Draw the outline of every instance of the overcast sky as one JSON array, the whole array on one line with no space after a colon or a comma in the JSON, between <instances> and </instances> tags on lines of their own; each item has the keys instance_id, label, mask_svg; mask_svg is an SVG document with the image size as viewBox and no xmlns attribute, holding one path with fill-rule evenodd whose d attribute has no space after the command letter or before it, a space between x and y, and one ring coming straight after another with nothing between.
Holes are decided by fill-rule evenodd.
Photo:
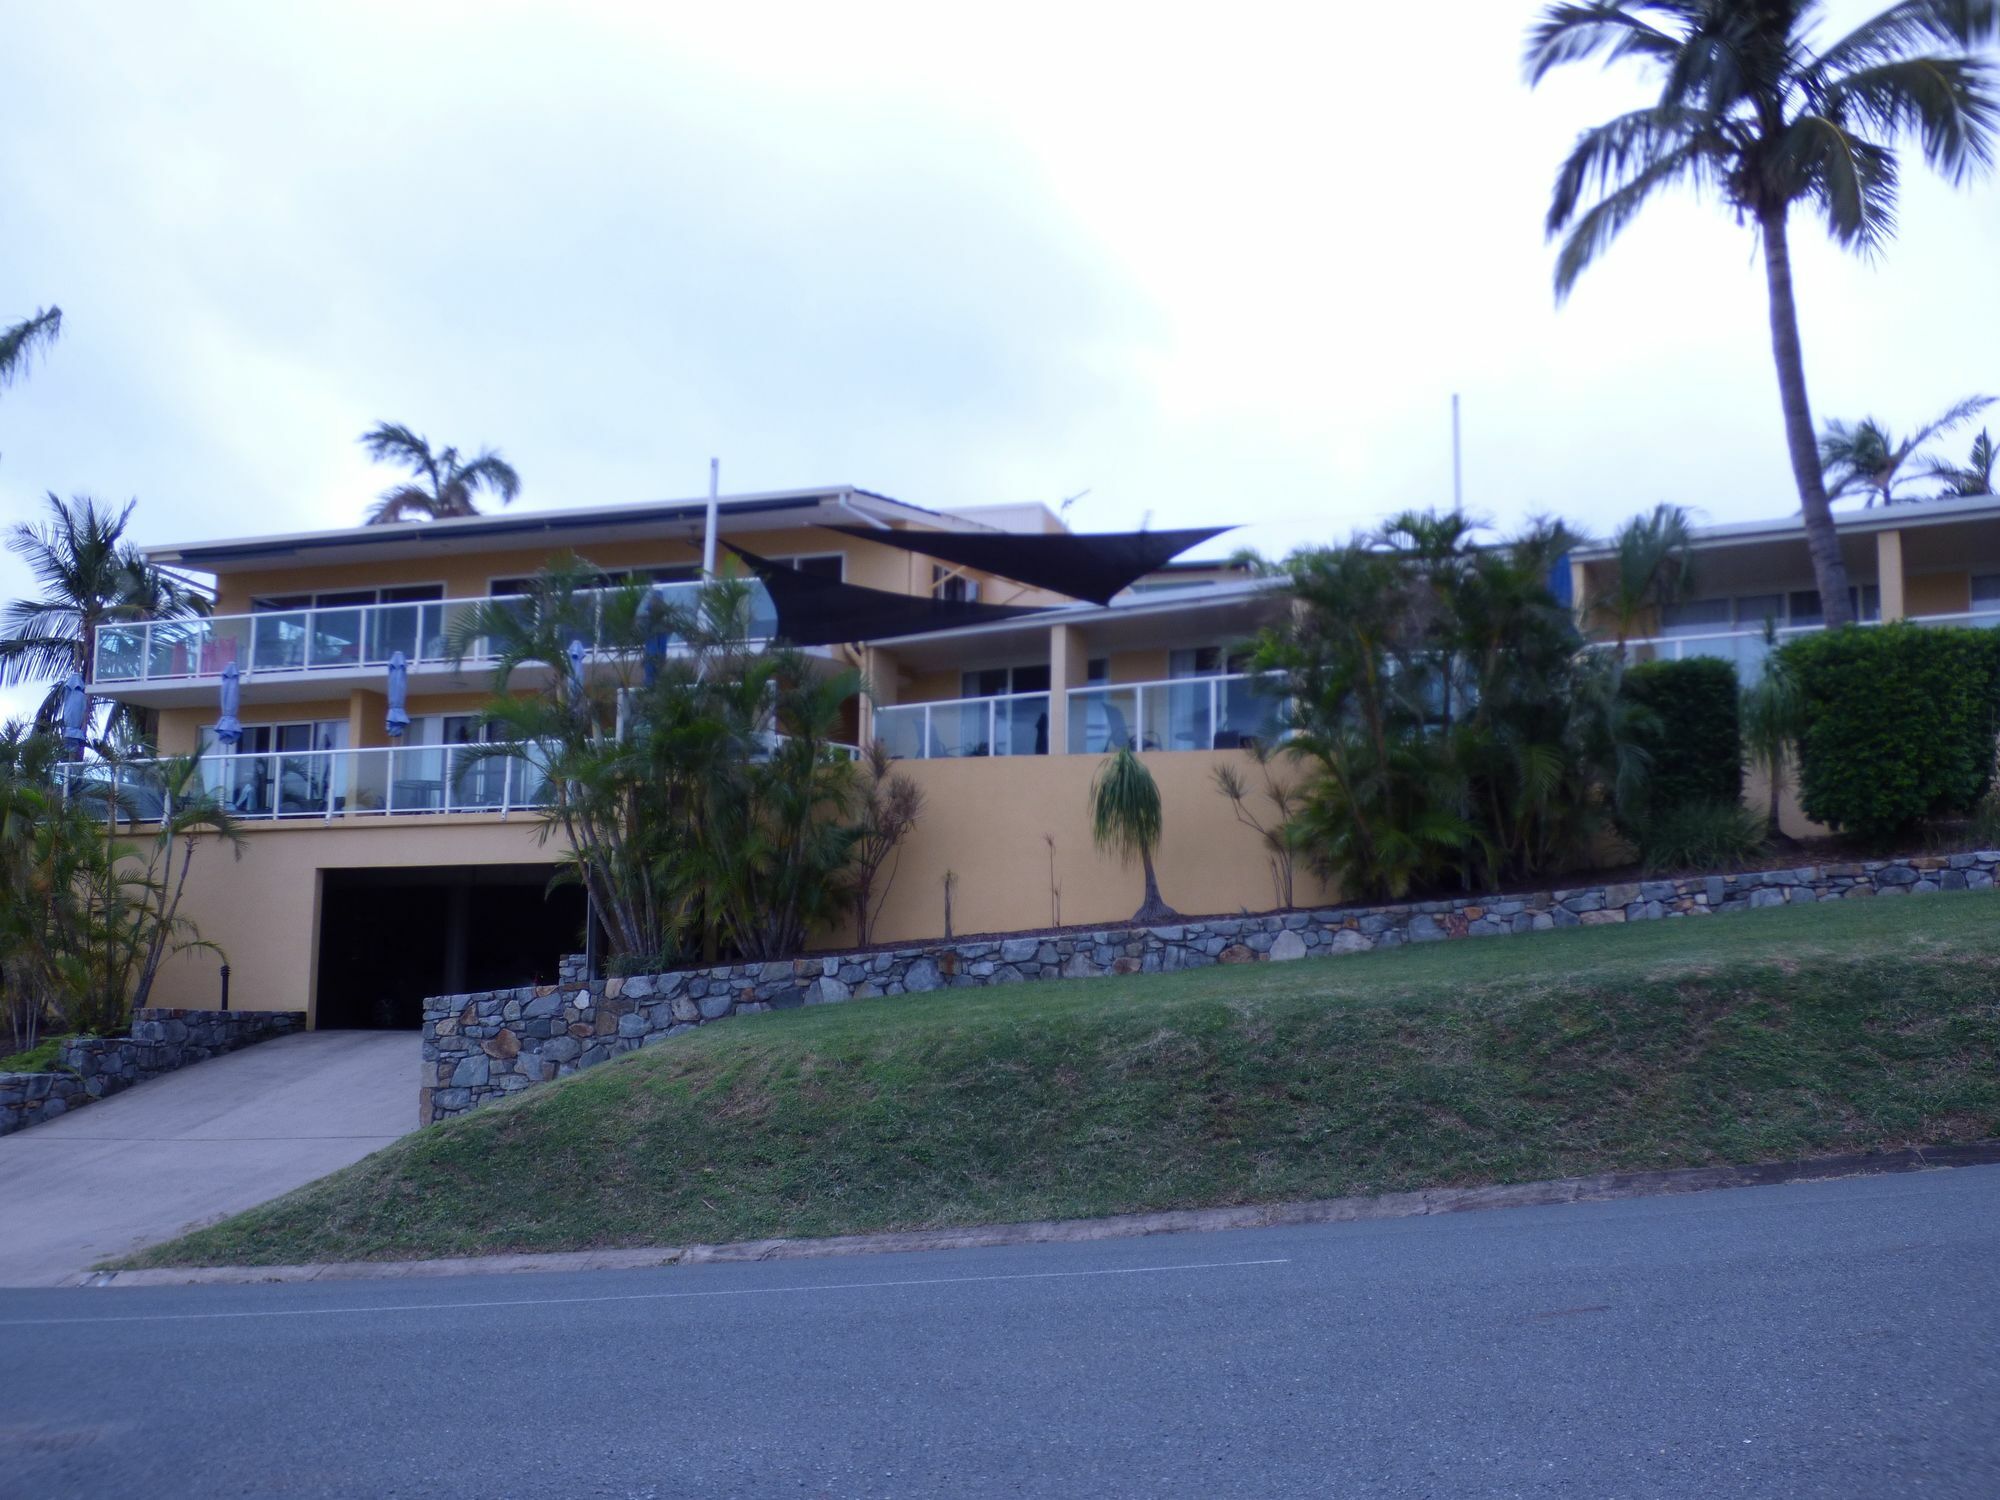
<instances>
[{"instance_id":1,"label":"overcast sky","mask_svg":"<svg viewBox=\"0 0 2000 1500\"><path fill-rule=\"evenodd\" d=\"M391 475L370 469L354 438L377 419L401 420L441 442L497 445L524 475L523 507L697 495L717 453L727 491L849 482L930 506L1086 497L1070 513L1081 529L1242 521L1236 538L1275 551L1450 498L1449 396L1464 393L1467 507L1504 524L1543 509L1598 531L1660 499L1727 521L1792 510L1753 238L1712 205L1662 202L1558 310L1540 223L1554 166L1580 127L1641 101L1637 74L1576 71L1529 93L1517 68L1530 2L1435 0L1421 29L1406 5L1038 6L726 6L659 3L72 3L12 4L0 29L0 322L55 301L67 317L61 345L0 403L0 517L32 515L44 490L141 501L134 532L147 542L352 524ZM2000 198L1990 180L1956 194L1910 164L1898 242L1872 267L1797 235L1806 352L1817 412L1913 424L1970 391L2000 389ZM0 594L26 587L12 559L0 564ZM1883 2L1831 4L1836 26Z\"/></svg>"}]
</instances>

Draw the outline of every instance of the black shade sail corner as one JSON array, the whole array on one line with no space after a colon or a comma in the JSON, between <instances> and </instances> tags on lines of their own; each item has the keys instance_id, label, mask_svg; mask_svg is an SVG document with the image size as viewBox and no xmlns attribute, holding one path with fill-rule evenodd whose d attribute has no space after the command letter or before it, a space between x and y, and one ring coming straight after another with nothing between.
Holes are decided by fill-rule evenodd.
<instances>
[{"instance_id":1,"label":"black shade sail corner","mask_svg":"<svg viewBox=\"0 0 2000 1500\"><path fill-rule=\"evenodd\" d=\"M900 594L806 574L723 541L722 545L745 563L765 586L777 615L779 636L800 647L869 641L991 623L1048 613L1045 607L996 605Z\"/></svg>"},{"instance_id":2,"label":"black shade sail corner","mask_svg":"<svg viewBox=\"0 0 2000 1500\"><path fill-rule=\"evenodd\" d=\"M823 528L995 575L1100 605L1108 605L1116 594L1186 550L1234 528L1225 526L1174 530L1089 534L1043 534L877 530L865 527L838 525Z\"/></svg>"}]
</instances>

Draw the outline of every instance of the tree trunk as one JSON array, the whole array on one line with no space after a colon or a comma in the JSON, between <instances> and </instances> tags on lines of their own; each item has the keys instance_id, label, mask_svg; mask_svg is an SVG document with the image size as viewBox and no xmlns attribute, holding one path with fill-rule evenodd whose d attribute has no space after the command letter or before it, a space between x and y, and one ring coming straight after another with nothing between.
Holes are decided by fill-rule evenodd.
<instances>
[{"instance_id":1,"label":"tree trunk","mask_svg":"<svg viewBox=\"0 0 2000 1500\"><path fill-rule=\"evenodd\" d=\"M1771 333L1789 451L1826 626L1830 628L1853 623L1845 565L1823 478L1807 392L1790 265L1785 207L1760 213L1769 296Z\"/></svg>"},{"instance_id":2,"label":"tree trunk","mask_svg":"<svg viewBox=\"0 0 2000 1500\"><path fill-rule=\"evenodd\" d=\"M1144 900L1134 920L1145 923L1157 923L1179 920L1179 913L1164 903L1159 890L1149 848L1142 846L1140 850L1144 877Z\"/></svg>"}]
</instances>

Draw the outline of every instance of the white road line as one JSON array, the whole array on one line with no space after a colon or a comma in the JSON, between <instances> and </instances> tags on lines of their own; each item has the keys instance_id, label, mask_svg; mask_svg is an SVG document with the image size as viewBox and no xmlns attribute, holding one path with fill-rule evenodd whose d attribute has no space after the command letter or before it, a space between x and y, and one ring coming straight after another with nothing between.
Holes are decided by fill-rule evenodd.
<instances>
[{"instance_id":1,"label":"white road line","mask_svg":"<svg viewBox=\"0 0 2000 1500\"><path fill-rule=\"evenodd\" d=\"M905 1279L859 1282L562 1297L316 1308L270 1309L0 1320L0 1327L71 1326L102 1324L372 1314L417 1311L442 1311L755 1296L764 1295L1140 1275L1290 1264L1290 1258L1277 1258L1071 1271Z\"/></svg>"}]
</instances>

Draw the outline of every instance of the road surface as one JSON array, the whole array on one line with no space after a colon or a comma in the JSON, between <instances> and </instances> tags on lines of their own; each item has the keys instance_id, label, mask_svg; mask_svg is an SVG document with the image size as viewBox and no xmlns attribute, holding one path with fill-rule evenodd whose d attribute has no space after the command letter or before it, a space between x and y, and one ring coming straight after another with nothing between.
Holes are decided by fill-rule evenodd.
<instances>
[{"instance_id":1,"label":"road surface","mask_svg":"<svg viewBox=\"0 0 2000 1500\"><path fill-rule=\"evenodd\" d=\"M1979 1497L2000 1496L2000 1166L1948 1172L1428 1219L1011 1249L626 1272L235 1287L0 1292L0 1492L25 1496L626 1497L1569 1497Z\"/></svg>"}]
</instances>

